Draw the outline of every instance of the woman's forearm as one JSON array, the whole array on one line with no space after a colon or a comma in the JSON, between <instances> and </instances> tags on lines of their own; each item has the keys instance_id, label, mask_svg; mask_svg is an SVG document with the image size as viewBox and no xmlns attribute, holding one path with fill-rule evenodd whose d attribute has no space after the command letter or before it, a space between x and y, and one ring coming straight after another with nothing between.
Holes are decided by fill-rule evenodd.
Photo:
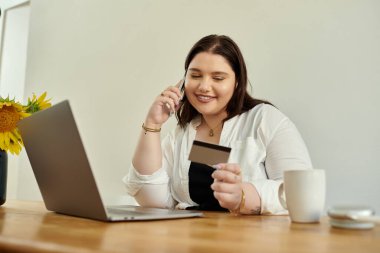
<instances>
[{"instance_id":1,"label":"woman's forearm","mask_svg":"<svg viewBox=\"0 0 380 253\"><path fill-rule=\"evenodd\" d=\"M132 162L134 167L137 171L139 173L143 175L150 175L159 169L162 165L162 154L161 145L160 132L153 132L147 131L142 128L140 134L137 146L134 154ZM144 125L149 128L156 129L160 129L161 126L152 124L145 122Z\"/></svg>"},{"instance_id":2,"label":"woman's forearm","mask_svg":"<svg viewBox=\"0 0 380 253\"><path fill-rule=\"evenodd\" d=\"M164 90L155 100L150 108L141 131L137 146L132 161L133 165L137 172L143 175L150 175L162 167L162 154L160 132L161 127L169 118L171 112L175 112L181 98L181 91L178 89L180 82L175 86L171 86Z\"/></svg>"}]
</instances>

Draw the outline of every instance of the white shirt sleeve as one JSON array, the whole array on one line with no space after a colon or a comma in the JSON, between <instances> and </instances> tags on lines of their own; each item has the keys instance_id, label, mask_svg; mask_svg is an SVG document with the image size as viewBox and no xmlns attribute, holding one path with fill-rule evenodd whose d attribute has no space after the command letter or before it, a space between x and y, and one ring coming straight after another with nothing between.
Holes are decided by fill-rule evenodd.
<instances>
[{"instance_id":1,"label":"white shirt sleeve","mask_svg":"<svg viewBox=\"0 0 380 253\"><path fill-rule=\"evenodd\" d=\"M148 207L167 208L171 208L176 204L171 194L169 181L170 181L168 173L171 171L173 158L172 159L173 151L173 147L171 143L171 137L169 134L162 142L162 148L163 156L162 167L151 175L143 175L137 172L133 165L130 166L129 173L122 179L127 189L127 193L134 197L138 203L142 206Z\"/></svg>"},{"instance_id":2,"label":"white shirt sleeve","mask_svg":"<svg viewBox=\"0 0 380 253\"><path fill-rule=\"evenodd\" d=\"M284 198L284 194L282 190L283 176L285 170L296 169L311 169L312 166L308 151L304 142L295 125L286 117L276 109L268 110L268 115L263 115L266 117L264 125L267 131L267 137L265 167L268 178L268 180L258 180L253 182L261 198L261 214L279 214L287 212L281 203L281 198Z\"/></svg>"}]
</instances>

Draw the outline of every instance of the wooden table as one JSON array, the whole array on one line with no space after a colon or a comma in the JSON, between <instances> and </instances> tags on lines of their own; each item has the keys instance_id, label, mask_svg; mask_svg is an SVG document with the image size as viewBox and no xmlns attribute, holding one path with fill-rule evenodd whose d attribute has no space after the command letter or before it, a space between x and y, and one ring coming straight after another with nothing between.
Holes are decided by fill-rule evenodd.
<instances>
[{"instance_id":1,"label":"wooden table","mask_svg":"<svg viewBox=\"0 0 380 253\"><path fill-rule=\"evenodd\" d=\"M42 202L9 201L0 208L0 252L69 252L73 253L86 252L216 252L262 252L335 252L351 253L380 252L380 228L376 227L371 230L347 230L330 228L327 216L319 224L300 224L290 223L288 216L233 216L227 213L206 212L204 218L196 218L173 220L107 223L62 215L47 211Z\"/></svg>"}]
</instances>

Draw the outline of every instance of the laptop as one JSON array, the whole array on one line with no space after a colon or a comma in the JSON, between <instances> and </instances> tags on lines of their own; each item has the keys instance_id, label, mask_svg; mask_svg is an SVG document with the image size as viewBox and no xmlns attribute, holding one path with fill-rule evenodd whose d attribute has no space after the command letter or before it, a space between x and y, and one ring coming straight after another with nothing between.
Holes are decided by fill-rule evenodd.
<instances>
[{"instance_id":1,"label":"laptop","mask_svg":"<svg viewBox=\"0 0 380 253\"><path fill-rule=\"evenodd\" d=\"M88 159L68 100L66 100L46 109L35 113L29 117L25 118L19 122L18 126L22 136L25 148L46 207L48 210L63 214L104 221L145 220L172 219L194 217L198 217L202 216L202 212L191 210L180 210L153 208L147 208L136 206L118 206L106 207L103 203Z\"/></svg>"}]
</instances>

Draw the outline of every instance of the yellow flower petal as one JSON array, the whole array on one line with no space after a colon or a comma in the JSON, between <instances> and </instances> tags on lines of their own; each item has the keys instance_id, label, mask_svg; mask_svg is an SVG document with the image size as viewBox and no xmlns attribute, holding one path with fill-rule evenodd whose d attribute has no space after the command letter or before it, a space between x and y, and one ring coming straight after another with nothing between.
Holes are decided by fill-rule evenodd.
<instances>
[{"instance_id":1,"label":"yellow flower petal","mask_svg":"<svg viewBox=\"0 0 380 253\"><path fill-rule=\"evenodd\" d=\"M10 145L10 141L9 132L5 132L4 135L5 139L4 137L4 142L5 146L9 146Z\"/></svg>"},{"instance_id":2,"label":"yellow flower petal","mask_svg":"<svg viewBox=\"0 0 380 253\"><path fill-rule=\"evenodd\" d=\"M0 149L5 150L6 150L5 145L5 140L4 133L2 132L0 132Z\"/></svg>"},{"instance_id":3,"label":"yellow flower petal","mask_svg":"<svg viewBox=\"0 0 380 253\"><path fill-rule=\"evenodd\" d=\"M12 132L14 135L14 137L15 135L17 139L21 140L22 139L18 129L17 128L12 131Z\"/></svg>"},{"instance_id":4,"label":"yellow flower petal","mask_svg":"<svg viewBox=\"0 0 380 253\"><path fill-rule=\"evenodd\" d=\"M21 146L17 143L13 144L11 146L11 153L13 154L17 154L17 155L19 154L21 150Z\"/></svg>"},{"instance_id":5,"label":"yellow flower petal","mask_svg":"<svg viewBox=\"0 0 380 253\"><path fill-rule=\"evenodd\" d=\"M40 104L45 100L47 93L48 92L44 92L37 100L38 103Z\"/></svg>"},{"instance_id":6,"label":"yellow flower petal","mask_svg":"<svg viewBox=\"0 0 380 253\"><path fill-rule=\"evenodd\" d=\"M14 132L7 132L9 133L9 137L12 142L13 140L13 143L18 143L19 141L17 137L12 133Z\"/></svg>"},{"instance_id":7,"label":"yellow flower petal","mask_svg":"<svg viewBox=\"0 0 380 253\"><path fill-rule=\"evenodd\" d=\"M30 116L32 114L24 112L20 112L19 115L22 117L20 118L25 118Z\"/></svg>"}]
</instances>

